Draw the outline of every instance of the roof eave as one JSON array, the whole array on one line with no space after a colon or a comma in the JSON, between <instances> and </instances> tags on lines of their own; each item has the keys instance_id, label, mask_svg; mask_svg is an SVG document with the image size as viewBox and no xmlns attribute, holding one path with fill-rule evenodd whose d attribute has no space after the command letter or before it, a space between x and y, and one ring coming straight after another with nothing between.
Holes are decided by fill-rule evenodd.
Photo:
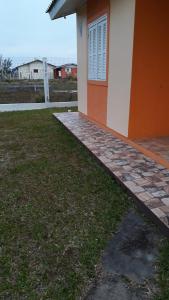
<instances>
[{"instance_id":1,"label":"roof eave","mask_svg":"<svg viewBox=\"0 0 169 300\"><path fill-rule=\"evenodd\" d=\"M76 13L77 9L87 1L85 0L57 0L52 2L47 11L48 14L49 12L50 17L52 20L57 19L63 17L65 17L74 13Z\"/></svg>"},{"instance_id":2,"label":"roof eave","mask_svg":"<svg viewBox=\"0 0 169 300\"><path fill-rule=\"evenodd\" d=\"M66 1L67 0L58 0L52 3L52 4L47 11L47 13L49 13L51 19L53 20L59 17L59 16L63 8ZM60 16L61 18L62 16L62 15Z\"/></svg>"}]
</instances>

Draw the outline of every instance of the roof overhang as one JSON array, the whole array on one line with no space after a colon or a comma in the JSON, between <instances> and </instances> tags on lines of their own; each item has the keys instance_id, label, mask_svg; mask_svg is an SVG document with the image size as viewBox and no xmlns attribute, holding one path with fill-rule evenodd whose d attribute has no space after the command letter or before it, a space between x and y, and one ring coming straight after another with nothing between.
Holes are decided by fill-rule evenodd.
<instances>
[{"instance_id":1,"label":"roof overhang","mask_svg":"<svg viewBox=\"0 0 169 300\"><path fill-rule=\"evenodd\" d=\"M53 0L48 9L47 10L47 14L48 12L52 20L63 17L65 17L72 14L76 12L78 8L82 6L86 1L87 0Z\"/></svg>"}]
</instances>

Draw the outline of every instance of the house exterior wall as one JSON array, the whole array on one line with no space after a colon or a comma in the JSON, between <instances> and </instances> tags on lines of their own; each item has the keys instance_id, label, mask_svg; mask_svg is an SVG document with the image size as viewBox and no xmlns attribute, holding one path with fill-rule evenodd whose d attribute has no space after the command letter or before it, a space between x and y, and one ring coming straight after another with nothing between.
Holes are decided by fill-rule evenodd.
<instances>
[{"instance_id":1,"label":"house exterior wall","mask_svg":"<svg viewBox=\"0 0 169 300\"><path fill-rule=\"evenodd\" d=\"M31 78L34 79L43 79L43 63L39 62L34 62L29 65L30 69ZM34 73L34 69L37 69L38 71L38 73ZM49 67L48 70L49 72Z\"/></svg>"},{"instance_id":2,"label":"house exterior wall","mask_svg":"<svg viewBox=\"0 0 169 300\"><path fill-rule=\"evenodd\" d=\"M109 68L108 93L107 116L107 126L112 129L127 137L128 135L128 128L130 105L131 78L132 74L133 41L134 32L135 12L135 0L110 0L110 24L109 47Z\"/></svg>"},{"instance_id":3,"label":"house exterior wall","mask_svg":"<svg viewBox=\"0 0 169 300\"><path fill-rule=\"evenodd\" d=\"M19 80L20 79L29 79L30 74L30 70L29 65L26 65L18 67Z\"/></svg>"},{"instance_id":4,"label":"house exterior wall","mask_svg":"<svg viewBox=\"0 0 169 300\"><path fill-rule=\"evenodd\" d=\"M169 24L169 20L168 16L169 4L167 0L131 0L109 0L91 1L87 0L87 10L83 8L81 12L79 11L77 17L78 57L79 72L78 77L79 107L79 111L85 114L90 118L122 135L131 139L169 135L169 38L168 32ZM108 19L107 72L107 81L94 81L88 80L88 25L95 20L107 13Z\"/></svg>"},{"instance_id":5,"label":"house exterior wall","mask_svg":"<svg viewBox=\"0 0 169 300\"><path fill-rule=\"evenodd\" d=\"M59 77L59 70L58 69L54 69L54 79L58 79Z\"/></svg>"},{"instance_id":6,"label":"house exterior wall","mask_svg":"<svg viewBox=\"0 0 169 300\"><path fill-rule=\"evenodd\" d=\"M66 79L67 77L71 76L76 78L77 76L77 68L71 68L71 72L68 74L65 69L67 68L65 67L61 69L61 77L62 79Z\"/></svg>"},{"instance_id":7,"label":"house exterior wall","mask_svg":"<svg viewBox=\"0 0 169 300\"><path fill-rule=\"evenodd\" d=\"M83 6L77 13L77 54L78 70L77 74L78 80L78 110L82 113L87 114L87 63L88 65L87 58L88 41L87 22L87 7Z\"/></svg>"},{"instance_id":8,"label":"house exterior wall","mask_svg":"<svg viewBox=\"0 0 169 300\"><path fill-rule=\"evenodd\" d=\"M88 80L87 87L87 113L89 117L90 118L104 125L106 125L107 119L107 104L108 82L108 58L109 50L108 43L109 39L107 38L107 80L105 81L94 81ZM107 37L109 36L109 22L110 4L110 0L101 0L99 1L95 0L91 0L93 1L88 0L87 3L87 25L88 25L95 20L100 17L106 14L108 22L107 27Z\"/></svg>"},{"instance_id":9,"label":"house exterior wall","mask_svg":"<svg viewBox=\"0 0 169 300\"><path fill-rule=\"evenodd\" d=\"M169 26L169 2L166 0L137 0L136 7L135 32L134 43L133 68L132 77L131 100L131 104L129 128L129 138L136 138L160 136L169 136L169 36L168 32Z\"/></svg>"},{"instance_id":10,"label":"house exterior wall","mask_svg":"<svg viewBox=\"0 0 169 300\"><path fill-rule=\"evenodd\" d=\"M66 79L68 75L67 74L64 67L63 69L62 67L61 72L61 77L62 79Z\"/></svg>"},{"instance_id":11,"label":"house exterior wall","mask_svg":"<svg viewBox=\"0 0 169 300\"><path fill-rule=\"evenodd\" d=\"M97 1L87 1L87 24L83 24L83 30L88 31L88 25L101 16L107 14L108 19L107 40L107 81L95 81L87 80L87 110L81 110L90 118L114 130L116 130L121 134L128 136L128 128L130 105L131 74L132 70L133 41L134 31L135 5L135 0L105 0ZM78 36L78 55L81 55L82 59L78 62L79 68L79 74L83 68L87 66L87 60L88 56L87 47L87 39L85 42L85 46L80 48L81 42L79 35ZM86 80L84 81L79 77L78 83L82 91L82 85L85 89ZM80 20L78 21L79 14L78 13L77 22L77 33L81 25ZM81 100L79 96L79 108L81 105ZM85 70L86 74L85 75L87 79L87 70ZM85 57L86 63L84 60Z\"/></svg>"},{"instance_id":12,"label":"house exterior wall","mask_svg":"<svg viewBox=\"0 0 169 300\"><path fill-rule=\"evenodd\" d=\"M43 79L43 63L41 62L36 61L29 64L18 67L19 77L19 79L29 79L36 80ZM48 73L49 79L53 79L54 77L54 67L53 67L50 65L48 65ZM37 71L38 69L38 73L34 73L35 68Z\"/></svg>"},{"instance_id":13,"label":"house exterior wall","mask_svg":"<svg viewBox=\"0 0 169 300\"><path fill-rule=\"evenodd\" d=\"M72 72L72 77L76 78L77 76L77 68L72 68L71 74Z\"/></svg>"}]
</instances>

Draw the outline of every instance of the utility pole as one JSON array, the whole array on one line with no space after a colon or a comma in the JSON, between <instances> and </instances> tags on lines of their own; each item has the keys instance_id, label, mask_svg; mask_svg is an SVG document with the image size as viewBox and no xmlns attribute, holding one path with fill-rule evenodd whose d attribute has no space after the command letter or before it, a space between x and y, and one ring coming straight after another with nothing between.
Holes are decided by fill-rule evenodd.
<instances>
[{"instance_id":1,"label":"utility pole","mask_svg":"<svg viewBox=\"0 0 169 300\"><path fill-rule=\"evenodd\" d=\"M47 58L43 58L43 73L44 83L44 87L45 103L51 102L50 101L49 92L49 84L48 73L48 69Z\"/></svg>"}]
</instances>

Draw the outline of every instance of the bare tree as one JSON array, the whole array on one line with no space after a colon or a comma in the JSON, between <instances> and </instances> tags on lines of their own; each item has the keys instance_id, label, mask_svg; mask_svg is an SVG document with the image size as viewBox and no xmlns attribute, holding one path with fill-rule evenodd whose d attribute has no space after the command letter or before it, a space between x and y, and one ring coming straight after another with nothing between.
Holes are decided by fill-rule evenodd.
<instances>
[{"instance_id":1,"label":"bare tree","mask_svg":"<svg viewBox=\"0 0 169 300\"><path fill-rule=\"evenodd\" d=\"M0 72L2 70L3 66L3 57L4 56L0 55Z\"/></svg>"},{"instance_id":2,"label":"bare tree","mask_svg":"<svg viewBox=\"0 0 169 300\"><path fill-rule=\"evenodd\" d=\"M12 69L11 70L12 64L12 59L8 58L3 58L2 54L1 56L0 54L0 78L3 79L8 79L11 73Z\"/></svg>"}]
</instances>

